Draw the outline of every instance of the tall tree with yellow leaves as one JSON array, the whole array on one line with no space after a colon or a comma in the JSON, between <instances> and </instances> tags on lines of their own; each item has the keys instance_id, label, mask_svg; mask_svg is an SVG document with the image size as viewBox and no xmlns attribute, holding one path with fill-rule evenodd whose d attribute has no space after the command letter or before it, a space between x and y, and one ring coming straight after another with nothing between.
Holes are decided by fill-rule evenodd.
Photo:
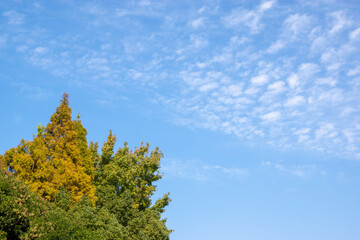
<instances>
[{"instance_id":1,"label":"tall tree with yellow leaves","mask_svg":"<svg viewBox=\"0 0 360 240\"><path fill-rule=\"evenodd\" d=\"M51 116L50 121L46 127L39 125L37 134L32 141L21 140L19 146L6 151L2 159L2 165L6 164L16 175L42 196L51 201L55 199L56 195L60 188L64 187L70 193L73 203L78 202L83 195L87 196L94 205L96 200L95 191L95 186L93 182L94 174L94 163L92 151L88 146L86 136L87 133L78 116L76 120L73 120L71 114L73 110L69 107L68 94L64 94L60 104L57 108L55 113Z\"/></svg>"},{"instance_id":2,"label":"tall tree with yellow leaves","mask_svg":"<svg viewBox=\"0 0 360 240\"><path fill-rule=\"evenodd\" d=\"M166 220L160 217L171 200L168 193L152 204L151 198L156 190L155 182L161 179L160 168L160 159L164 156L157 147L151 152L149 143L131 151L126 143L115 152L116 137L111 131L101 149L101 155L98 151L99 145L90 141L89 146L86 138L87 132L82 124L79 115L74 121L71 116L72 111L69 106L68 95L64 94L60 104L57 108L46 127L39 125L36 134L31 141L21 140L18 146L7 151L0 158L0 239L100 239L167 240L172 231L166 227ZM28 186L42 197L36 197L28 192Z\"/></svg>"}]
</instances>

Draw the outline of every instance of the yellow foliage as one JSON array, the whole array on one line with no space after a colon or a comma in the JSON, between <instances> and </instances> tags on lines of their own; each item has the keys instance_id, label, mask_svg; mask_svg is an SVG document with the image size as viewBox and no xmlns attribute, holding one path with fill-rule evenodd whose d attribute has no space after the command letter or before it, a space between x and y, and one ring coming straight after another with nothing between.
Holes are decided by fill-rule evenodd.
<instances>
[{"instance_id":1,"label":"yellow foliage","mask_svg":"<svg viewBox=\"0 0 360 240\"><path fill-rule=\"evenodd\" d=\"M82 125L80 119L72 120L68 99L68 95L64 94L63 98L60 105L52 116L46 127L39 125L37 134L32 141L21 140L20 145L5 152L4 156L0 156L0 168L6 169L9 165L10 170L14 171L17 176L30 186L32 190L37 192L43 197L54 202L57 193L62 186L71 193L73 203L79 201L82 196L86 195L94 206L96 200L95 191L95 186L93 182L94 166L91 151L87 144L86 135L86 130Z\"/></svg>"}]
</instances>

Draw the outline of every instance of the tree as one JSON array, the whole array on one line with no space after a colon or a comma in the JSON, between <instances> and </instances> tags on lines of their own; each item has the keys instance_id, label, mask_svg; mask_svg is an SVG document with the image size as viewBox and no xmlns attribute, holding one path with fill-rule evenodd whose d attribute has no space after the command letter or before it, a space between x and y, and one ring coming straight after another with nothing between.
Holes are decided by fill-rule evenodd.
<instances>
[{"instance_id":1,"label":"tree","mask_svg":"<svg viewBox=\"0 0 360 240\"><path fill-rule=\"evenodd\" d=\"M97 239L111 240L116 239L126 239L123 227L119 224L114 215L103 209L97 210L92 207L89 199L85 196L70 209L70 194L63 187L58 193L55 201L55 205L43 199L37 194L30 191L29 187L13 174L0 169L0 240L7 239L11 240L22 239L65 239Z\"/></svg>"},{"instance_id":2,"label":"tree","mask_svg":"<svg viewBox=\"0 0 360 240\"><path fill-rule=\"evenodd\" d=\"M159 172L160 166L160 160L163 156L162 152L157 148L150 150L150 145L141 143L140 147L130 151L127 142L115 152L116 137L111 131L101 149L101 155L98 151L99 144L92 142L88 145L86 137L87 133L81 122L79 114L73 121L67 93L63 95L60 105L52 116L46 127L39 125L36 134L31 141L21 140L18 146L7 151L0 158L0 239L97 239L168 240L171 232L166 226L166 219L161 219L161 215L170 201L169 194L165 195L152 204L151 197L157 189L154 183L163 177Z\"/></svg>"},{"instance_id":3,"label":"tree","mask_svg":"<svg viewBox=\"0 0 360 240\"><path fill-rule=\"evenodd\" d=\"M45 127L39 125L37 134L32 141L21 140L19 146L6 151L4 157L5 161L14 173L35 191L48 200L53 202L59 189L63 187L70 192L73 202L76 203L84 195L88 196L94 206L96 200L95 191L95 186L92 181L94 172L94 164L92 159L91 150L87 145L86 134L86 129L82 126L79 116L76 120L72 120L71 113L71 108L69 107L68 94L64 94L60 105L50 119L50 123Z\"/></svg>"},{"instance_id":4,"label":"tree","mask_svg":"<svg viewBox=\"0 0 360 240\"><path fill-rule=\"evenodd\" d=\"M148 143L145 145L141 144L140 148L136 148L135 151L130 151L127 144L125 141L123 148L119 148L115 155L113 148L116 141L116 136L113 136L111 130L107 140L102 149L101 159L99 163L99 176L97 180L97 185L109 185L114 187L116 193L121 194L125 191L129 191L132 199L132 208L143 210L151 206L151 197L157 188L152 184L163 176L159 173L160 164L160 160L163 155L158 148L151 152L149 150L150 146Z\"/></svg>"},{"instance_id":5,"label":"tree","mask_svg":"<svg viewBox=\"0 0 360 240\"><path fill-rule=\"evenodd\" d=\"M4 170L0 169L0 239L33 239L41 236L41 232L45 228L37 228L36 219L40 216L46 215L50 208L50 204L43 200L35 193L31 192L26 184L21 181L12 174Z\"/></svg>"},{"instance_id":6,"label":"tree","mask_svg":"<svg viewBox=\"0 0 360 240\"><path fill-rule=\"evenodd\" d=\"M96 180L98 201L96 206L105 208L116 216L119 222L124 226L129 239L168 239L171 232L165 225L166 220L161 220L161 214L170 201L167 193L151 207L151 197L157 189L153 182L160 180L162 176L159 171L160 165L160 160L163 155L161 151L157 148L150 152L150 146L148 142L145 146L142 142L141 146L133 151L129 149L128 144L125 142L122 148L119 148L114 154L114 146L116 141L116 137L110 130L107 140L103 145L101 157L99 158L97 176Z\"/></svg>"}]
</instances>

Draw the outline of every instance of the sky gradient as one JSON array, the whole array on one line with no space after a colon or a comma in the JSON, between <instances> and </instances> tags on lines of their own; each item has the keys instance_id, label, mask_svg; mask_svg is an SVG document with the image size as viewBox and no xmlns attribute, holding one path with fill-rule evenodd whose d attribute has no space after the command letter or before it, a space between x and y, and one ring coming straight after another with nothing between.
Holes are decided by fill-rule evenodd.
<instances>
[{"instance_id":1,"label":"sky gradient","mask_svg":"<svg viewBox=\"0 0 360 240\"><path fill-rule=\"evenodd\" d=\"M126 140L133 148L143 141L160 147L165 156L162 162L163 179L158 183L159 195L170 191L173 201L167 209L168 226L175 230L171 239L308 239L358 239L360 232L360 86L360 3L356 1L321 0L317 1L211 1L76 1L64 0L44 1L6 0L0 2L0 104L2 111L0 123L0 154L19 144L20 138L31 139L39 123L46 125L65 91L69 94L74 118L79 112L88 131L88 139L102 144L110 129L118 136L118 147Z\"/></svg>"}]
</instances>

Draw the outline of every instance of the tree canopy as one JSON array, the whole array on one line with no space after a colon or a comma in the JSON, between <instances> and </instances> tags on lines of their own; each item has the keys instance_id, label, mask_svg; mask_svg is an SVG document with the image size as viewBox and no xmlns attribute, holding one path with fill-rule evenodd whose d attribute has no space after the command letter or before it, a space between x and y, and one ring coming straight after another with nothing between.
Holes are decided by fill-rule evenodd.
<instances>
[{"instance_id":1,"label":"tree canopy","mask_svg":"<svg viewBox=\"0 0 360 240\"><path fill-rule=\"evenodd\" d=\"M22 139L17 147L12 148L0 156L0 239L168 239L171 232L165 225L166 219L161 219L161 214L170 201L167 193L152 205L151 196L157 191L154 182L161 179L160 168L160 159L164 156L159 149L150 150L150 145L141 143L140 147L130 150L126 141L122 147L115 151L116 136L110 131L107 139L102 146L101 153L98 152L99 145L95 142L87 143L87 131L82 124L79 115L74 121L71 116L72 111L69 105L68 94L64 94L60 104L46 126L38 125L36 134L31 141Z\"/></svg>"}]
</instances>

